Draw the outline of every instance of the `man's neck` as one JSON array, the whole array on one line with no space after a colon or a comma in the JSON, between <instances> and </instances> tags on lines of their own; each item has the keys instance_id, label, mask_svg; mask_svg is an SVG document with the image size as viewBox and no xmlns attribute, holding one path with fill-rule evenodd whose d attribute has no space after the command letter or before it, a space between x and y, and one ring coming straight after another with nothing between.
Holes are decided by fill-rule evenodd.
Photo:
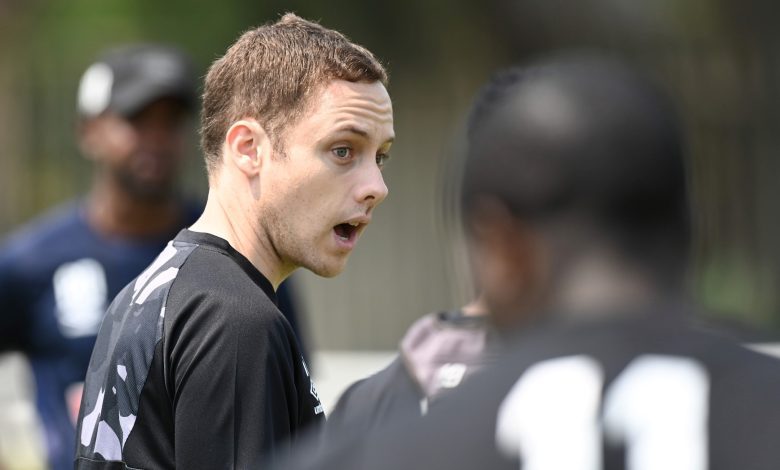
<instances>
[{"instance_id":1,"label":"man's neck","mask_svg":"<svg viewBox=\"0 0 780 470\"><path fill-rule=\"evenodd\" d=\"M132 195L113 184L97 181L86 198L86 216L88 224L100 234L111 237L134 238L143 238L169 235L184 223L183 207L172 195L161 200L145 200Z\"/></svg>"},{"instance_id":2,"label":"man's neck","mask_svg":"<svg viewBox=\"0 0 780 470\"><path fill-rule=\"evenodd\" d=\"M238 198L225 197L221 199L217 191L209 191L206 207L201 217L189 229L198 232L209 233L224 239L237 251L248 259L271 283L276 290L283 280L292 273L295 267L288 267L284 265L267 236L258 226L253 227L249 220L251 213L237 202ZM240 214L232 218L227 214Z\"/></svg>"}]
</instances>

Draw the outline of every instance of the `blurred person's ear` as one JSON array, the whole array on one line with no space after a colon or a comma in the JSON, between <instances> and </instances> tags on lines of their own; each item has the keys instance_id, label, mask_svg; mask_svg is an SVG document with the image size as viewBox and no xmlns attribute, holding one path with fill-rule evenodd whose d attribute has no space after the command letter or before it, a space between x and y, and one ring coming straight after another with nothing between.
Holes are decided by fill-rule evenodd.
<instances>
[{"instance_id":1,"label":"blurred person's ear","mask_svg":"<svg viewBox=\"0 0 780 470\"><path fill-rule=\"evenodd\" d=\"M83 120L78 128L79 138L79 147L83 155L94 162L110 161L122 158L132 153L137 143L137 137L132 125L122 118L113 114L104 114L97 117Z\"/></svg>"},{"instance_id":2,"label":"blurred person's ear","mask_svg":"<svg viewBox=\"0 0 780 470\"><path fill-rule=\"evenodd\" d=\"M223 163L233 165L251 179L259 174L264 160L272 155L271 142L263 127L254 119L246 118L233 123L226 134L223 155Z\"/></svg>"},{"instance_id":3,"label":"blurred person's ear","mask_svg":"<svg viewBox=\"0 0 780 470\"><path fill-rule=\"evenodd\" d=\"M473 207L468 216L469 243L475 277L480 286L488 311L496 325L502 329L512 329L526 322L541 307L540 302L544 293L546 274L546 267L544 263L544 248L539 237L532 228L514 216L504 204L494 198L485 198L478 201Z\"/></svg>"}]
</instances>

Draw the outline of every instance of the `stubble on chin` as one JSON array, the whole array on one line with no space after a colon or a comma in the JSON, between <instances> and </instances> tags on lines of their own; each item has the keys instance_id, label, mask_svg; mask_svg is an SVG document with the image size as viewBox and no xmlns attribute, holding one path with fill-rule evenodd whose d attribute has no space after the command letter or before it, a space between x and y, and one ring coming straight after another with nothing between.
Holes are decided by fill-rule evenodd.
<instances>
[{"instance_id":1,"label":"stubble on chin","mask_svg":"<svg viewBox=\"0 0 780 470\"><path fill-rule=\"evenodd\" d=\"M336 276L342 273L346 265L346 260L337 260L339 261L334 261L329 264L324 261L315 266L307 267L309 270L322 277L331 278Z\"/></svg>"},{"instance_id":2,"label":"stubble on chin","mask_svg":"<svg viewBox=\"0 0 780 470\"><path fill-rule=\"evenodd\" d=\"M337 276L343 271L346 265L346 256L342 257L336 257L323 252L317 247L315 243L307 243L302 240L298 240L297 243L292 243L288 248L286 255L287 259L296 267L302 267L321 277L330 278Z\"/></svg>"},{"instance_id":3,"label":"stubble on chin","mask_svg":"<svg viewBox=\"0 0 780 470\"><path fill-rule=\"evenodd\" d=\"M345 269L346 259L340 259L323 252L323 248L318 246L316 239L309 240L302 237L300 230L296 230L290 223L289 218L284 216L281 211L273 208L266 208L260 217L260 222L268 235L271 247L282 264L293 270L302 267L321 277L332 278L339 274Z\"/></svg>"}]
</instances>

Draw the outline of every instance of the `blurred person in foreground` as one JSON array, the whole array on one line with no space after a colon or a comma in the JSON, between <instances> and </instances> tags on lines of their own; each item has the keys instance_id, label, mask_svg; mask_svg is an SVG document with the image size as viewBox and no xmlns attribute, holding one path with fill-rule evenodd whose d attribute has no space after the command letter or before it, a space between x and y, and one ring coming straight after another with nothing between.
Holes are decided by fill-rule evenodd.
<instances>
[{"instance_id":1,"label":"blurred person in foreground","mask_svg":"<svg viewBox=\"0 0 780 470\"><path fill-rule=\"evenodd\" d=\"M177 234L148 269L116 296L101 327L89 368L78 421L76 468L256 468L262 459L287 455L289 442L306 426L322 421L325 415L293 330L276 307L276 289L298 266L327 277L339 274L377 207L388 194L381 172L394 137L392 106L386 87L386 71L370 52L346 39L342 34L288 13L277 22L246 31L211 67L205 79L201 128L201 142L209 178L209 193L205 211L195 224Z\"/></svg>"},{"instance_id":2,"label":"blurred person in foreground","mask_svg":"<svg viewBox=\"0 0 780 470\"><path fill-rule=\"evenodd\" d=\"M775 443L780 427L780 362L689 324L695 308L687 299L685 282L690 236L681 135L670 103L642 78L618 64L591 57L568 56L505 71L489 82L475 103L471 117L462 198L465 222L476 276L495 324L506 332L516 330L511 351L443 399L422 421L399 420L364 439L352 433L314 454L298 453L299 459L284 468L397 468L569 470L576 469L773 469L780 461L780 447Z\"/></svg>"},{"instance_id":3,"label":"blurred person in foreground","mask_svg":"<svg viewBox=\"0 0 780 470\"><path fill-rule=\"evenodd\" d=\"M35 401L42 423L50 468L58 469L73 468L74 419L81 396L81 387L100 323L110 299L145 268L178 230L197 219L198 205L180 198L175 182L187 150L186 142L197 101L194 73L187 57L179 50L166 45L136 44L109 50L84 72L77 95L79 149L95 165L91 186L87 196L63 205L12 233L0 247L0 348L21 350L29 360L35 381Z\"/></svg>"},{"instance_id":4,"label":"blurred person in foreground","mask_svg":"<svg viewBox=\"0 0 780 470\"><path fill-rule=\"evenodd\" d=\"M425 416L430 406L434 406L439 397L458 386L491 359L493 353L489 350L495 341L495 336L487 318L485 305L480 297L460 308L430 313L417 320L408 330L400 342L398 356L384 369L349 386L341 396L322 431L322 437L327 440L333 433L338 434L340 429L347 429L354 433L359 428L364 434L401 415Z\"/></svg>"}]
</instances>

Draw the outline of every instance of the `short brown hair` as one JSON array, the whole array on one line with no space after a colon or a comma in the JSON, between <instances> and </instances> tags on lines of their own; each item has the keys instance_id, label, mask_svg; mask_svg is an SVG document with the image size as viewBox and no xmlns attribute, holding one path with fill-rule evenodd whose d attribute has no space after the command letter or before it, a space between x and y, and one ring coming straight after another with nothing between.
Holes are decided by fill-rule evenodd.
<instances>
[{"instance_id":1,"label":"short brown hair","mask_svg":"<svg viewBox=\"0 0 780 470\"><path fill-rule=\"evenodd\" d=\"M224 56L216 60L211 66L205 80L200 135L209 174L219 165L222 143L230 125L237 120L247 117L257 119L277 146L283 128L301 116L313 92L329 82L338 79L354 82L377 82L387 85L387 74L384 68L368 50L351 42L342 34L301 18L288 12L278 22L261 26L247 31L229 48Z\"/></svg>"}]
</instances>

